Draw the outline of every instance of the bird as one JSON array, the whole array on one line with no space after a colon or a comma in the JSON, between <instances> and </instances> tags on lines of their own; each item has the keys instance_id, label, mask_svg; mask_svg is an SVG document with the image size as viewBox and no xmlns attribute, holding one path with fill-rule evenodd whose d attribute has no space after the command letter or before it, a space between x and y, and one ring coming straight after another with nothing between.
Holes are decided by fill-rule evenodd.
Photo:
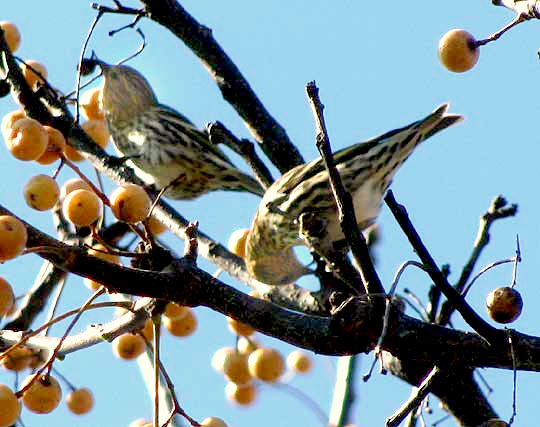
<instances>
[{"instance_id":1,"label":"bird","mask_svg":"<svg viewBox=\"0 0 540 427\"><path fill-rule=\"evenodd\" d=\"M153 185L159 190L165 189L165 196L173 199L188 200L215 190L246 191L260 196L264 195L264 190L258 182L250 176L240 171L218 147L210 142L207 134L199 129L181 113L159 102L151 86L142 74L133 68L125 65L110 65L100 60L96 60L103 74L100 97L102 107L114 146L119 153L134 166L136 174L148 185Z\"/></svg>"},{"instance_id":2,"label":"bird","mask_svg":"<svg viewBox=\"0 0 540 427\"><path fill-rule=\"evenodd\" d=\"M337 249L345 240L338 218L336 205L329 183L329 176L321 157L312 161L292 168L273 183L267 190L258 207L247 235L244 258L247 270L253 278L270 286L288 285L312 271L303 265L294 254L293 248L304 243L300 233L301 215L308 213L315 215L326 227L326 235ZM397 170L420 143L437 133L461 121L464 116L447 113L448 104L443 104L424 118L408 125L338 151L334 155L334 162L345 188L352 197L358 227L363 230L374 223L380 210L383 198Z\"/></svg>"}]
</instances>

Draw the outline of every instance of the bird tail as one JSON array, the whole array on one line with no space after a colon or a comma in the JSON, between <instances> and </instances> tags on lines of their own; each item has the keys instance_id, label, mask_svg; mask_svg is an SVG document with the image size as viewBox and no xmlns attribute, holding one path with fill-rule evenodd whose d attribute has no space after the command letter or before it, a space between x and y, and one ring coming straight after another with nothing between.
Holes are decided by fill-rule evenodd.
<instances>
[{"instance_id":1,"label":"bird tail","mask_svg":"<svg viewBox=\"0 0 540 427\"><path fill-rule=\"evenodd\" d=\"M220 181L222 185L224 190L233 191L243 191L251 193L262 197L264 195L265 191L261 184L253 178L237 169L230 168L225 170L220 178Z\"/></svg>"},{"instance_id":2,"label":"bird tail","mask_svg":"<svg viewBox=\"0 0 540 427\"><path fill-rule=\"evenodd\" d=\"M434 135L434 134L462 121L464 118L464 116L455 114L447 114L447 110L450 104L445 103L440 106L435 110L428 116L422 120L420 122L427 127L429 127L429 129L424 135L423 139L426 139Z\"/></svg>"}]
</instances>

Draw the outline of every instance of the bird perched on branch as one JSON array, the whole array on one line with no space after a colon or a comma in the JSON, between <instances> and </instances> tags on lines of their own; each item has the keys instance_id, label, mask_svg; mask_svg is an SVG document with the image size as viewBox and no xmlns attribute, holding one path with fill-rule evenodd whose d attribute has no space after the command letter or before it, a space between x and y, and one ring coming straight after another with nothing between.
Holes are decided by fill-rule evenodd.
<instances>
[{"instance_id":1,"label":"bird perched on branch","mask_svg":"<svg viewBox=\"0 0 540 427\"><path fill-rule=\"evenodd\" d=\"M101 67L104 79L101 90L101 101L113 142L117 150L135 165L137 174L146 183L153 184L159 189L167 188L165 195L174 199L191 199L211 191L220 190L245 191L262 196L265 190L251 177L237 169L220 149L209 141L207 134L198 129L184 116L173 109L159 103L149 83L139 72L130 67L122 65L110 65L98 60L93 60Z\"/></svg>"},{"instance_id":2,"label":"bird perched on branch","mask_svg":"<svg viewBox=\"0 0 540 427\"><path fill-rule=\"evenodd\" d=\"M258 280L269 285L284 285L292 282L310 271L297 260L292 248L303 243L299 233L300 217L306 213L313 213L325 224L328 238L336 243L345 241L338 219L336 204L330 187L328 173L321 157L310 162L293 168L272 184L265 194L258 208L247 237L245 262L249 273ZM363 229L373 223L378 215L383 197L399 167L422 141L462 120L463 116L446 113L448 105L444 104L424 118L399 129L393 130L363 143L359 143L334 153L334 162L345 187L352 197L358 226Z\"/></svg>"}]
</instances>

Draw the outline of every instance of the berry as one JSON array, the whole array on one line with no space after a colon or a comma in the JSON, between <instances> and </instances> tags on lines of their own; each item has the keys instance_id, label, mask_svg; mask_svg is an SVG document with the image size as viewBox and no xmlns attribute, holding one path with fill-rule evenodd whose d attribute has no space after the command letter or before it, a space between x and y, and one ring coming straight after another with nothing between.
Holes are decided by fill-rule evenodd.
<instances>
[{"instance_id":1,"label":"berry","mask_svg":"<svg viewBox=\"0 0 540 427\"><path fill-rule=\"evenodd\" d=\"M185 314L185 315L179 318L174 318L172 319L166 316L164 316L162 320L163 324L168 331L174 336L179 337L185 337L189 336L193 334L197 328L197 319L195 315L191 309L188 309Z\"/></svg>"},{"instance_id":2,"label":"berry","mask_svg":"<svg viewBox=\"0 0 540 427\"><path fill-rule=\"evenodd\" d=\"M103 120L105 117L105 115L101 108L100 101L99 101L101 90L98 88L94 88L86 91L81 95L80 100L80 108L82 113L87 120Z\"/></svg>"},{"instance_id":3,"label":"berry","mask_svg":"<svg viewBox=\"0 0 540 427\"><path fill-rule=\"evenodd\" d=\"M233 333L240 336L248 336L252 335L255 331L252 327L234 319L227 317L227 321L229 330Z\"/></svg>"},{"instance_id":4,"label":"berry","mask_svg":"<svg viewBox=\"0 0 540 427\"><path fill-rule=\"evenodd\" d=\"M81 124L81 128L84 130L87 135L91 137L94 142L103 149L105 149L109 141L110 135L106 123L104 119L96 119L92 120L89 120Z\"/></svg>"},{"instance_id":5,"label":"berry","mask_svg":"<svg viewBox=\"0 0 540 427\"><path fill-rule=\"evenodd\" d=\"M144 339L139 335L128 333L120 336L114 339L113 344L113 351L116 356L122 359L127 360L131 360L136 358L142 354L145 350L146 346Z\"/></svg>"},{"instance_id":6,"label":"berry","mask_svg":"<svg viewBox=\"0 0 540 427\"><path fill-rule=\"evenodd\" d=\"M158 220L154 217L152 216L148 218L148 224L147 224L153 236L156 236L163 233L163 232L167 230L167 227L164 225Z\"/></svg>"},{"instance_id":7,"label":"berry","mask_svg":"<svg viewBox=\"0 0 540 427\"><path fill-rule=\"evenodd\" d=\"M20 160L27 161L32 161L38 159L46 151L48 142L48 135L43 125L31 118L21 118L13 122L9 130L4 135L7 148L14 157Z\"/></svg>"},{"instance_id":8,"label":"berry","mask_svg":"<svg viewBox=\"0 0 540 427\"><path fill-rule=\"evenodd\" d=\"M280 378L284 371L285 363L281 354L277 350L268 348L259 348L250 354L248 360L249 371L252 376L266 382L275 382Z\"/></svg>"},{"instance_id":9,"label":"berry","mask_svg":"<svg viewBox=\"0 0 540 427\"><path fill-rule=\"evenodd\" d=\"M16 396L10 388L5 385L0 384L0 427L6 427L14 425L18 418L20 413L21 408L20 403Z\"/></svg>"},{"instance_id":10,"label":"berry","mask_svg":"<svg viewBox=\"0 0 540 427\"><path fill-rule=\"evenodd\" d=\"M0 27L4 32L4 38L10 51L13 53L17 51L20 45L21 40L21 36L19 31L15 24L11 22L7 21L0 21Z\"/></svg>"},{"instance_id":11,"label":"berry","mask_svg":"<svg viewBox=\"0 0 540 427\"><path fill-rule=\"evenodd\" d=\"M38 378L34 380L36 374L33 374L26 378L22 385L23 389L31 380L33 384L23 393L22 398L23 403L27 409L35 413L44 414L48 413L55 409L60 403L62 395L61 389L58 381L49 375L42 375Z\"/></svg>"},{"instance_id":12,"label":"berry","mask_svg":"<svg viewBox=\"0 0 540 427\"><path fill-rule=\"evenodd\" d=\"M223 372L228 380L234 383L239 384L246 384L251 381L252 377L249 370L248 363L248 359L246 355L236 352L228 353L228 352L224 355L223 368Z\"/></svg>"},{"instance_id":13,"label":"berry","mask_svg":"<svg viewBox=\"0 0 540 427\"><path fill-rule=\"evenodd\" d=\"M182 306L176 303L170 302L169 301L166 306L163 314L170 319L178 319L183 317L187 315L190 310L190 308L185 306Z\"/></svg>"},{"instance_id":14,"label":"berry","mask_svg":"<svg viewBox=\"0 0 540 427\"><path fill-rule=\"evenodd\" d=\"M55 180L47 175L41 174L32 177L26 184L23 191L26 203L32 208L41 211L49 210L56 204L59 198L60 190Z\"/></svg>"},{"instance_id":15,"label":"berry","mask_svg":"<svg viewBox=\"0 0 540 427\"><path fill-rule=\"evenodd\" d=\"M94 400L92 392L87 388L80 388L72 391L67 395L66 400L67 405L70 411L78 415L86 414L92 409L94 404Z\"/></svg>"},{"instance_id":16,"label":"berry","mask_svg":"<svg viewBox=\"0 0 540 427\"><path fill-rule=\"evenodd\" d=\"M0 215L0 262L2 262L16 257L22 253L26 246L28 236L27 235L27 231L25 225L15 217L7 215Z\"/></svg>"},{"instance_id":17,"label":"berry","mask_svg":"<svg viewBox=\"0 0 540 427\"><path fill-rule=\"evenodd\" d=\"M286 360L287 365L291 371L298 373L306 373L312 370L313 365L313 361L311 357L306 353L299 350L295 350L289 354Z\"/></svg>"},{"instance_id":18,"label":"berry","mask_svg":"<svg viewBox=\"0 0 540 427\"><path fill-rule=\"evenodd\" d=\"M201 422L201 426L204 427L227 427L227 425L222 419L215 417L209 417L207 418L206 418Z\"/></svg>"},{"instance_id":19,"label":"berry","mask_svg":"<svg viewBox=\"0 0 540 427\"><path fill-rule=\"evenodd\" d=\"M124 184L119 187L111 194L110 199L111 209L118 220L130 223L136 223L145 219L149 214L152 203L150 198L143 188L134 184Z\"/></svg>"},{"instance_id":20,"label":"berry","mask_svg":"<svg viewBox=\"0 0 540 427\"><path fill-rule=\"evenodd\" d=\"M520 316L523 306L523 301L519 292L511 287L499 287L489 293L486 299L486 305L488 313L492 319L499 323L503 323L504 324L513 322Z\"/></svg>"},{"instance_id":21,"label":"berry","mask_svg":"<svg viewBox=\"0 0 540 427\"><path fill-rule=\"evenodd\" d=\"M66 141L62 133L58 130L49 126L44 126L48 136L48 141L46 150L36 161L41 164L50 164L59 159L60 158L60 154L64 152L66 145Z\"/></svg>"},{"instance_id":22,"label":"berry","mask_svg":"<svg viewBox=\"0 0 540 427\"><path fill-rule=\"evenodd\" d=\"M248 405L252 404L255 400L257 396L257 388L255 384L251 383L243 385L239 385L231 382L227 384L225 390L227 398L232 402L241 405Z\"/></svg>"},{"instance_id":23,"label":"berry","mask_svg":"<svg viewBox=\"0 0 540 427\"><path fill-rule=\"evenodd\" d=\"M64 214L68 220L77 226L82 227L88 226L96 221L100 217L102 209L101 202L97 195L93 191L82 190L76 190L68 194L63 201L62 208Z\"/></svg>"},{"instance_id":24,"label":"berry","mask_svg":"<svg viewBox=\"0 0 540 427\"><path fill-rule=\"evenodd\" d=\"M38 82L41 83L47 78L48 74L47 70L45 66L39 62L35 60L26 60L22 67L22 72L28 84L31 88L35 88L37 86Z\"/></svg>"},{"instance_id":25,"label":"berry","mask_svg":"<svg viewBox=\"0 0 540 427\"><path fill-rule=\"evenodd\" d=\"M22 110L15 110L5 115L2 120L1 125L2 135L3 133L4 137L10 133L14 123L18 120L22 118L26 118L25 112Z\"/></svg>"},{"instance_id":26,"label":"berry","mask_svg":"<svg viewBox=\"0 0 540 427\"><path fill-rule=\"evenodd\" d=\"M217 350L214 354L211 361L211 366L218 372L223 373L224 369L224 365L226 360L229 356L231 354L235 352L234 348L228 347L224 347Z\"/></svg>"},{"instance_id":27,"label":"berry","mask_svg":"<svg viewBox=\"0 0 540 427\"><path fill-rule=\"evenodd\" d=\"M80 189L88 190L91 191L91 187L86 182L79 178L71 178L63 184L60 194L60 197L63 201L67 195L73 191Z\"/></svg>"},{"instance_id":28,"label":"berry","mask_svg":"<svg viewBox=\"0 0 540 427\"><path fill-rule=\"evenodd\" d=\"M474 67L478 60L480 52L479 47L475 43L475 39L471 34L464 30L458 29L453 29L446 33L441 39L439 43L439 57L441 62L448 70L459 73L467 71Z\"/></svg>"},{"instance_id":29,"label":"berry","mask_svg":"<svg viewBox=\"0 0 540 427\"><path fill-rule=\"evenodd\" d=\"M0 318L8 314L14 305L15 303L15 297L11 286L4 278L0 277Z\"/></svg>"},{"instance_id":30,"label":"berry","mask_svg":"<svg viewBox=\"0 0 540 427\"><path fill-rule=\"evenodd\" d=\"M73 162L79 162L85 160L85 156L82 154L77 150L70 145L66 145L64 152L65 155L68 159L69 160Z\"/></svg>"},{"instance_id":31,"label":"berry","mask_svg":"<svg viewBox=\"0 0 540 427\"><path fill-rule=\"evenodd\" d=\"M3 358L0 362L5 369L18 372L28 368L34 353L28 347L20 346L15 348Z\"/></svg>"},{"instance_id":32,"label":"berry","mask_svg":"<svg viewBox=\"0 0 540 427\"><path fill-rule=\"evenodd\" d=\"M260 346L258 342L252 337L246 338L248 337L240 336L237 342L237 351L243 354L249 355L251 353L256 350Z\"/></svg>"}]
</instances>

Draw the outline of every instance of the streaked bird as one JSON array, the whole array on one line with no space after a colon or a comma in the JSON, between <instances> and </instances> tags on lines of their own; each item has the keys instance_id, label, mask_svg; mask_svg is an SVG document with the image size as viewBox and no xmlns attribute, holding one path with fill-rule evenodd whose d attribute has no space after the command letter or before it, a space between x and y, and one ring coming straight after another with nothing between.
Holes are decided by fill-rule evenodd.
<instances>
[{"instance_id":1,"label":"streaked bird","mask_svg":"<svg viewBox=\"0 0 540 427\"><path fill-rule=\"evenodd\" d=\"M313 213L326 225L328 237L335 243L343 242L344 238L337 216L337 210L323 161L320 157L317 159L291 169L271 185L261 201L252 223L246 243L246 265L249 272L256 279L269 285L284 285L292 282L310 271L298 261L293 251L293 247L304 243L299 234L299 220L301 215L308 212ZM425 118L367 141L353 145L334 154L334 161L343 183L352 196L358 226L363 229L373 223L378 215L384 195L391 183L395 173L416 147L423 141L438 132L461 121L463 116L447 113L448 104L443 104Z\"/></svg>"},{"instance_id":2,"label":"streaked bird","mask_svg":"<svg viewBox=\"0 0 540 427\"><path fill-rule=\"evenodd\" d=\"M206 133L198 129L184 116L170 107L160 104L147 80L137 71L130 67L122 65L109 65L100 61L96 61L103 71L103 82L101 90L101 101L113 142L117 150L134 164L138 176L149 185L153 183L159 190L167 187L166 196L175 199L191 199L211 191L220 190L244 191L263 196L264 191L256 180L237 169L222 151L216 146L211 144Z\"/></svg>"}]
</instances>

